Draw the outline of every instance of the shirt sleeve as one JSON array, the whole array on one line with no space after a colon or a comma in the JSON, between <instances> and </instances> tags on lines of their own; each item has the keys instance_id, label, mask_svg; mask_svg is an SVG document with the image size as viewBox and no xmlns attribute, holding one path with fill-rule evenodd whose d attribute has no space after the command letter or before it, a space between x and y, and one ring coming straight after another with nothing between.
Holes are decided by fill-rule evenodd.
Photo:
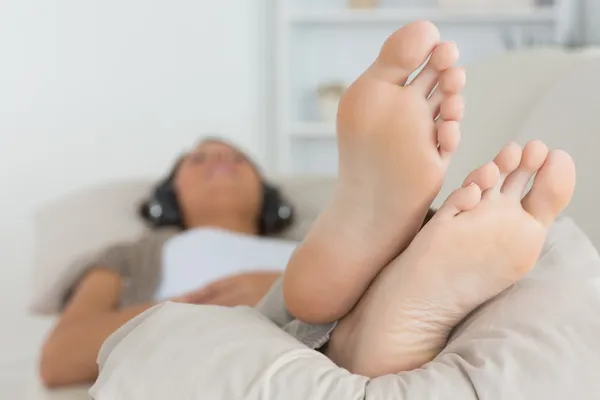
<instances>
[{"instance_id":1,"label":"shirt sleeve","mask_svg":"<svg viewBox=\"0 0 600 400\"><path fill-rule=\"evenodd\" d=\"M116 244L103 249L97 253L75 263L68 268L68 273L65 277L59 290L61 294L60 311L65 307L78 285L88 272L94 269L99 268L110 270L115 272L121 277L122 289L120 304L123 307L151 300L160 281L162 260L162 249L166 240L173 235L173 231L149 231L134 241Z\"/></svg>"},{"instance_id":2,"label":"shirt sleeve","mask_svg":"<svg viewBox=\"0 0 600 400\"><path fill-rule=\"evenodd\" d=\"M283 278L281 276L273 285L263 299L255 307L259 312L269 319L279 327L282 328L287 324L293 321L294 317L289 313L285 306L283 295L282 282Z\"/></svg>"}]
</instances>

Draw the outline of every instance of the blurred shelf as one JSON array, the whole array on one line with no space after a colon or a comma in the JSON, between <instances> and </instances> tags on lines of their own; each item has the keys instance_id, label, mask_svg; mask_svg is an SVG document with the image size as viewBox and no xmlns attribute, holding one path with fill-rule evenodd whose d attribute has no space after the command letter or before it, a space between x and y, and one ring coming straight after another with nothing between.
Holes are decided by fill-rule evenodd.
<instances>
[{"instance_id":1,"label":"blurred shelf","mask_svg":"<svg viewBox=\"0 0 600 400\"><path fill-rule=\"evenodd\" d=\"M556 22L559 18L558 8L554 6L541 6L537 7L517 8L458 8L454 9L434 7L430 8L381 8L369 10L354 10L350 9L330 10L319 9L313 10L299 10L291 11L288 15L289 22L293 24L352 24L405 23L416 20L428 20L434 23L504 24L533 23L543 24Z\"/></svg>"},{"instance_id":2,"label":"blurred shelf","mask_svg":"<svg viewBox=\"0 0 600 400\"><path fill-rule=\"evenodd\" d=\"M291 136L296 139L336 139L336 134L335 123L331 122L297 122L291 125Z\"/></svg>"},{"instance_id":3,"label":"blurred shelf","mask_svg":"<svg viewBox=\"0 0 600 400\"><path fill-rule=\"evenodd\" d=\"M342 61L326 65L330 61L322 54L327 54L328 48L346 47L353 56L352 65L358 71L360 61L367 65L380 42L379 36L416 20L428 20L440 26L441 30L460 32L463 43L473 37L472 51L487 54L486 42L495 47L504 46L506 50L514 50L532 46L536 44L565 44L577 37L575 0L554 0L553 5L525 6L505 6L498 0L495 7L482 7L418 6L426 2L413 2L416 7L383 7L372 9L351 9L326 5L331 3L323 0L314 2L303 1L276 0L274 32L271 36L275 48L272 87L275 93L272 134L277 147L277 174L294 173L295 169L307 170L326 168L314 161L320 157L325 160L331 159L336 143L335 123L331 121L310 121L300 110L307 107L305 94L314 90L317 82L334 79L348 79L349 73ZM356 34L366 33L363 40L356 41ZM477 43L478 35L484 35L483 42ZM364 46L354 52L354 45ZM366 46L373 45L373 50L367 51ZM339 29L345 32L334 32Z\"/></svg>"}]
</instances>

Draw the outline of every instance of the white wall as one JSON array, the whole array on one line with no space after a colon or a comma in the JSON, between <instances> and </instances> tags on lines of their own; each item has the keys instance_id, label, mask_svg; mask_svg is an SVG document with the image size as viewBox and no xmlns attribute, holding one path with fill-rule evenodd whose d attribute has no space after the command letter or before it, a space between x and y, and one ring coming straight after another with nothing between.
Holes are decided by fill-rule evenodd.
<instances>
[{"instance_id":1,"label":"white wall","mask_svg":"<svg viewBox=\"0 0 600 400\"><path fill-rule=\"evenodd\" d=\"M2 193L0 200L0 312L24 305L29 282L29 269L32 259L32 213L43 203L86 185L135 176L161 174L180 150L191 144L203 133L221 133L233 138L264 159L263 117L257 97L262 94L258 32L263 24L257 2L242 0L199 1L175 0L161 2L104 0L85 1L3 0L0 15L0 178Z\"/></svg>"}]
</instances>

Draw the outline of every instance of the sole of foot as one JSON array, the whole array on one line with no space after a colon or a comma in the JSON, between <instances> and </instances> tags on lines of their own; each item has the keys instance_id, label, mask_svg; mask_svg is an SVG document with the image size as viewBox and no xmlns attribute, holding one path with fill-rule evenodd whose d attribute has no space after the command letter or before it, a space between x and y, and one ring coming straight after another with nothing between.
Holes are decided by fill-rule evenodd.
<instances>
[{"instance_id":1,"label":"sole of foot","mask_svg":"<svg viewBox=\"0 0 600 400\"><path fill-rule=\"evenodd\" d=\"M431 220L416 237L407 250L382 271L354 310L341 320L333 333L329 348L329 356L339 365L355 373L372 377L416 369L431 361L442 349L452 329L474 309L507 289L526 275L536 263L546 238L548 229L556 218L568 205L573 195L575 182L575 166L569 155L561 151L549 151L542 142L529 142L523 151L517 144L510 144L501 151L493 162L475 171L465 181L465 185L453 193ZM525 194L528 183L535 176L531 189Z\"/></svg>"},{"instance_id":2,"label":"sole of foot","mask_svg":"<svg viewBox=\"0 0 600 400\"><path fill-rule=\"evenodd\" d=\"M283 289L286 306L295 317L309 323L326 323L339 319L351 310L380 270L405 249L418 231L430 204L439 192L450 160L460 141L460 124L463 114L463 101L459 95L465 84L465 75L462 69L454 66L460 56L455 43L441 42L437 28L429 22L415 22L404 27L390 36L384 44L377 59L348 89L340 102L337 124L337 134L339 157L339 174L333 198L291 258L284 274ZM410 75L424 65L419 74L408 83Z\"/></svg>"}]
</instances>

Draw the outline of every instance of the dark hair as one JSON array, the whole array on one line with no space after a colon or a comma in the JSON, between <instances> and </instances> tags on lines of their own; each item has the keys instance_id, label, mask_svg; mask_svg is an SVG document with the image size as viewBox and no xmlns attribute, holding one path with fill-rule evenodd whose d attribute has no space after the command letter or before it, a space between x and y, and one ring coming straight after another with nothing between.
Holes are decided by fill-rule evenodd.
<instances>
[{"instance_id":1,"label":"dark hair","mask_svg":"<svg viewBox=\"0 0 600 400\"><path fill-rule=\"evenodd\" d=\"M140 204L138 212L141 218L155 228L166 227L175 227L181 229L185 229L184 223L174 184L175 177L184 158L180 157L171 169L167 176L155 185L149 197ZM274 235L280 233L289 227L294 222L294 208L284 197L279 188L267 182L261 177L263 196L261 211L257 222L259 234L263 236Z\"/></svg>"}]
</instances>

